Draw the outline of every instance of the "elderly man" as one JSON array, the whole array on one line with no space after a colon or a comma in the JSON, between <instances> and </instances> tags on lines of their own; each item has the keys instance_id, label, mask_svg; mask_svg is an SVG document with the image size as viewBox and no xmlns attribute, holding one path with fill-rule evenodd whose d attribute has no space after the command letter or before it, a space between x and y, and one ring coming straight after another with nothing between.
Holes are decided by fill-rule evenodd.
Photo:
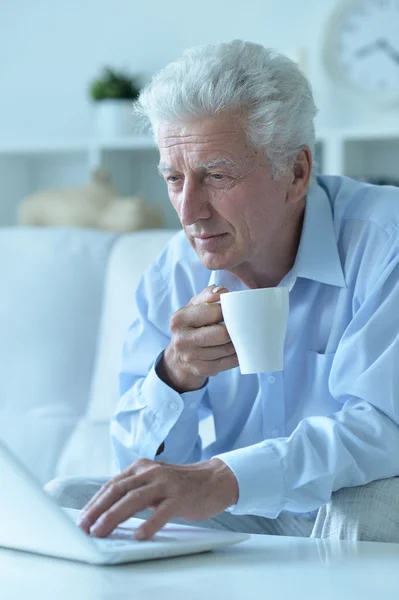
<instances>
[{"instance_id":1,"label":"elderly man","mask_svg":"<svg viewBox=\"0 0 399 600\"><path fill-rule=\"evenodd\" d=\"M259 533L399 541L399 390L398 379L399 283L398 255L399 193L394 187L378 187L341 177L316 176L313 161L315 138L313 120L316 112L309 84L293 62L256 44L235 41L190 50L155 76L138 101L137 111L148 119L160 151L159 169L183 228L144 275L135 296L139 315L128 332L120 381L121 397L112 424L113 447L121 473L108 482L54 481L46 487L62 504L82 508L81 528L103 537L121 522L138 512L147 518L137 532L137 539L148 539L168 521L181 519L203 525ZM234 348L224 325L219 300L223 291L283 286L290 288L290 313L285 343L283 372L241 375ZM202 450L198 420L212 413L217 439Z\"/></svg>"}]
</instances>

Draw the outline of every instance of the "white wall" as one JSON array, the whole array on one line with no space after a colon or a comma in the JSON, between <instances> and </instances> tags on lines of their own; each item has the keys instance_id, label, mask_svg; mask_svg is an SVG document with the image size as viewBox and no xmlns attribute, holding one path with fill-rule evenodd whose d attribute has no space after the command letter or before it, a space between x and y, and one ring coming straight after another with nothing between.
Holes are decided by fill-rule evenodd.
<instances>
[{"instance_id":1,"label":"white wall","mask_svg":"<svg viewBox=\"0 0 399 600\"><path fill-rule=\"evenodd\" d=\"M248 0L241 2L234 0L204 0L195 2L188 0L151 1L122 0L0 0L0 135L3 141L88 135L91 131L91 115L87 92L88 82L104 64L127 68L148 78L152 73L177 56L188 46L237 38L252 40L285 52L305 47L309 56L309 73L320 108L319 120L322 124L356 122L360 114L358 107L345 106L324 74L320 61L320 46L323 28L337 0Z\"/></svg>"}]
</instances>

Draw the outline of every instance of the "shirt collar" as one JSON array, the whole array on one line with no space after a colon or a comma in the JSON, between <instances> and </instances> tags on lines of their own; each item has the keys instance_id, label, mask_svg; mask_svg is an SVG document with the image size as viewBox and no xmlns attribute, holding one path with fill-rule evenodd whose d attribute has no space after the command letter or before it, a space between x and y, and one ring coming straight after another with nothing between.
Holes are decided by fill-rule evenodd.
<instances>
[{"instance_id":1,"label":"shirt collar","mask_svg":"<svg viewBox=\"0 0 399 600\"><path fill-rule=\"evenodd\" d=\"M346 284L338 251L334 228L332 209L326 193L319 184L315 184L308 193L302 230L301 237L294 265L290 272L284 277L279 286L293 287L297 278L300 277L339 287L346 287ZM228 271L212 271L208 285L224 286L230 291L237 291L246 288L242 282Z\"/></svg>"},{"instance_id":2,"label":"shirt collar","mask_svg":"<svg viewBox=\"0 0 399 600\"><path fill-rule=\"evenodd\" d=\"M301 237L295 262L292 270L296 277L300 277L339 287L346 287L346 284L339 255L335 233L331 204L325 191L319 184L315 184L309 193L306 201L305 214Z\"/></svg>"}]
</instances>

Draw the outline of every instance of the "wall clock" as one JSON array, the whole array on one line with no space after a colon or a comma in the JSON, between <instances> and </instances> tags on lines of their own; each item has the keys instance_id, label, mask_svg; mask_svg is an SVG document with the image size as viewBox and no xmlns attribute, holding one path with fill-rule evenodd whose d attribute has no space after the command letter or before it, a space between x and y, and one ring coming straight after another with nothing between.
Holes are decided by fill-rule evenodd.
<instances>
[{"instance_id":1,"label":"wall clock","mask_svg":"<svg viewBox=\"0 0 399 600\"><path fill-rule=\"evenodd\" d=\"M364 100L384 104L399 102L399 0L347 0L338 5L328 21L325 33L323 52L325 65L336 83L361 95Z\"/></svg>"}]
</instances>

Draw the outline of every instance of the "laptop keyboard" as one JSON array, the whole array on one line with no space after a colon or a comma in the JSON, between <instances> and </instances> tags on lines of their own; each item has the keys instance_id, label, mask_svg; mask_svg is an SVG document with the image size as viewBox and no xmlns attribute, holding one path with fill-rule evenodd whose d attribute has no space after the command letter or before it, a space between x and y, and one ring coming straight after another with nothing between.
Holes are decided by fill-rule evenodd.
<instances>
[{"instance_id":1,"label":"laptop keyboard","mask_svg":"<svg viewBox=\"0 0 399 600\"><path fill-rule=\"evenodd\" d=\"M106 550L121 549L125 548L128 549L134 545L146 543L146 542L138 541L133 537L134 533L133 529L129 528L117 527L107 538L97 538L93 536L92 538L100 549ZM177 538L163 534L153 536L147 543L160 541L165 542L175 541Z\"/></svg>"},{"instance_id":2,"label":"laptop keyboard","mask_svg":"<svg viewBox=\"0 0 399 600\"><path fill-rule=\"evenodd\" d=\"M117 527L111 534L105 538L98 538L93 536L93 539L98 546L103 549L109 550L123 548L129 548L133 545L140 543L133 537L134 533L134 529L128 529Z\"/></svg>"},{"instance_id":3,"label":"laptop keyboard","mask_svg":"<svg viewBox=\"0 0 399 600\"><path fill-rule=\"evenodd\" d=\"M103 538L103 539L114 540L137 541L134 537L133 538L135 530L131 528L127 529L128 528L117 527L107 538Z\"/></svg>"},{"instance_id":4,"label":"laptop keyboard","mask_svg":"<svg viewBox=\"0 0 399 600\"><path fill-rule=\"evenodd\" d=\"M97 538L94 540L97 547L101 550L109 550L124 549L124 548L128 549L135 545L139 543L137 540L133 539L127 540L123 540L104 538Z\"/></svg>"}]
</instances>

